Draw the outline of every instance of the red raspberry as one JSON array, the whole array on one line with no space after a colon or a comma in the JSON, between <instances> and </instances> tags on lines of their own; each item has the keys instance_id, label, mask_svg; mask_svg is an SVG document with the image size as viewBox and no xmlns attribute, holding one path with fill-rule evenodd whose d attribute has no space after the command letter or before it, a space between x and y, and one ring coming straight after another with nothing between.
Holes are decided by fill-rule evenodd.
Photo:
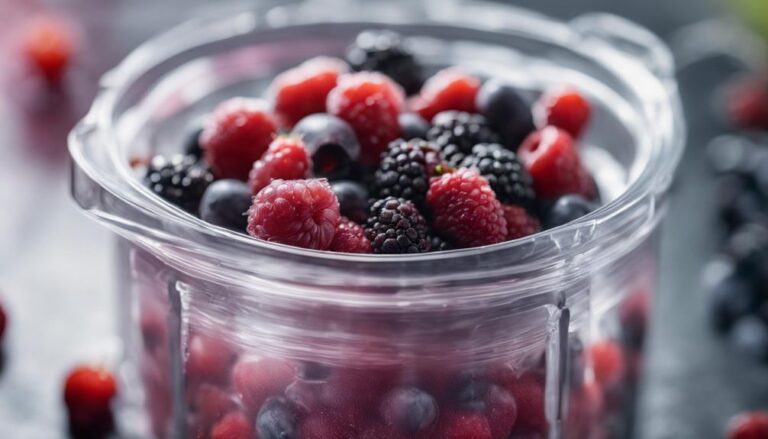
<instances>
[{"instance_id":1,"label":"red raspberry","mask_svg":"<svg viewBox=\"0 0 768 439\"><path fill-rule=\"evenodd\" d=\"M590 199L596 189L593 181L583 166L577 149L572 137L566 132L555 127L549 126L533 133L524 141L519 150L519 156L527 168L534 181L534 188L538 196L546 198L554 198L567 194L578 194Z\"/></svg>"},{"instance_id":2,"label":"red raspberry","mask_svg":"<svg viewBox=\"0 0 768 439\"><path fill-rule=\"evenodd\" d=\"M254 164L249 176L249 185L252 193L256 194L275 179L292 180L305 178L309 177L312 165L310 156L301 138L281 136L272 141L264 155L258 160Z\"/></svg>"},{"instance_id":3,"label":"red raspberry","mask_svg":"<svg viewBox=\"0 0 768 439\"><path fill-rule=\"evenodd\" d=\"M112 416L111 403L117 393L117 384L113 375L102 367L86 366L79 366L72 371L66 379L64 389L64 400L68 410L70 421L73 426L101 426L111 423Z\"/></svg>"},{"instance_id":4,"label":"red raspberry","mask_svg":"<svg viewBox=\"0 0 768 439\"><path fill-rule=\"evenodd\" d=\"M534 107L534 114L536 118L537 125L542 128L548 126L555 126L567 132L575 139L579 137L588 124L591 114L591 105L578 91L568 88L564 89L560 89L552 90L544 94Z\"/></svg>"},{"instance_id":5,"label":"red raspberry","mask_svg":"<svg viewBox=\"0 0 768 439\"><path fill-rule=\"evenodd\" d=\"M235 390L249 413L255 415L260 409L265 400L270 397L281 394L294 378L295 370L291 365L284 361L274 359L263 358L239 361L232 370L232 379Z\"/></svg>"},{"instance_id":6,"label":"red raspberry","mask_svg":"<svg viewBox=\"0 0 768 439\"><path fill-rule=\"evenodd\" d=\"M0 341L3 339L7 325L8 321L5 309L1 304L0 307Z\"/></svg>"},{"instance_id":7,"label":"red raspberry","mask_svg":"<svg viewBox=\"0 0 768 439\"><path fill-rule=\"evenodd\" d=\"M343 416L335 416L331 413L317 413L315 414L310 414L300 425L297 437L304 439L318 439L345 438L354 437L353 430L354 425L350 425L349 420Z\"/></svg>"},{"instance_id":8,"label":"red raspberry","mask_svg":"<svg viewBox=\"0 0 768 439\"><path fill-rule=\"evenodd\" d=\"M728 85L725 94L725 113L731 123L739 127L749 129L768 127L768 81L762 77L749 77L751 78L742 79Z\"/></svg>"},{"instance_id":9,"label":"red raspberry","mask_svg":"<svg viewBox=\"0 0 768 439\"><path fill-rule=\"evenodd\" d=\"M445 439L493 439L491 429L487 418L480 413L471 411L455 411L441 414L441 420L437 427L437 431L434 437Z\"/></svg>"},{"instance_id":10,"label":"red raspberry","mask_svg":"<svg viewBox=\"0 0 768 439\"><path fill-rule=\"evenodd\" d=\"M342 216L336 228L335 236L329 250L336 252L351 253L372 253L371 242L365 236L365 229L360 225Z\"/></svg>"},{"instance_id":11,"label":"red raspberry","mask_svg":"<svg viewBox=\"0 0 768 439\"><path fill-rule=\"evenodd\" d=\"M768 412L751 412L738 415L729 421L727 439L764 439L768 438Z\"/></svg>"},{"instance_id":12,"label":"red raspberry","mask_svg":"<svg viewBox=\"0 0 768 439\"><path fill-rule=\"evenodd\" d=\"M276 77L273 81L271 88L274 95L275 112L284 126L291 127L303 118L312 114L325 112L327 96L336 85L339 76L348 70L346 63L336 58L324 57L317 57L307 61L297 67L286 71Z\"/></svg>"},{"instance_id":13,"label":"red raspberry","mask_svg":"<svg viewBox=\"0 0 768 439\"><path fill-rule=\"evenodd\" d=\"M598 383L606 387L617 384L623 378L625 369L625 361L623 353L620 346L614 342L605 340L593 344L589 349L589 356L595 377Z\"/></svg>"},{"instance_id":14,"label":"red raspberry","mask_svg":"<svg viewBox=\"0 0 768 439\"><path fill-rule=\"evenodd\" d=\"M275 180L256 195L249 213L248 224L248 232L251 236L268 241L312 249L326 250L331 246L340 217L339 202L325 178L316 180Z\"/></svg>"},{"instance_id":15,"label":"red raspberry","mask_svg":"<svg viewBox=\"0 0 768 439\"><path fill-rule=\"evenodd\" d=\"M515 400L511 393L500 387L494 385L490 387L486 396L487 415L493 439L508 439L517 418L517 405Z\"/></svg>"},{"instance_id":16,"label":"red raspberry","mask_svg":"<svg viewBox=\"0 0 768 439\"><path fill-rule=\"evenodd\" d=\"M75 49L75 43L72 29L68 24L60 20L52 18L41 18L30 23L22 37L22 51L29 64L38 71L47 82L52 85L58 85L72 59Z\"/></svg>"},{"instance_id":17,"label":"red raspberry","mask_svg":"<svg viewBox=\"0 0 768 439\"><path fill-rule=\"evenodd\" d=\"M525 373L517 379L507 384L507 388L513 395L516 401L518 411L514 431L525 431L542 433L546 433L547 429L547 422L545 412L545 385L543 375L536 373Z\"/></svg>"},{"instance_id":18,"label":"red raspberry","mask_svg":"<svg viewBox=\"0 0 768 439\"><path fill-rule=\"evenodd\" d=\"M228 343L223 340L205 336L195 335L191 337L187 347L187 353L185 366L188 379L195 382L210 382L223 384L228 382L231 368L237 360L237 354Z\"/></svg>"},{"instance_id":19,"label":"red raspberry","mask_svg":"<svg viewBox=\"0 0 768 439\"><path fill-rule=\"evenodd\" d=\"M361 162L368 164L375 164L379 161L381 154L387 147L389 143L400 136L400 128L398 117L402 109L404 100L404 94L402 89L388 77L382 74L373 72L360 72L341 76L337 85L328 96L327 105L327 112L346 121L355 131L361 146Z\"/></svg>"},{"instance_id":20,"label":"red raspberry","mask_svg":"<svg viewBox=\"0 0 768 439\"><path fill-rule=\"evenodd\" d=\"M534 234L541 230L539 221L534 217L528 213L526 209L522 207L514 205L504 205L502 206L507 225L507 240L511 240L520 238Z\"/></svg>"},{"instance_id":21,"label":"red raspberry","mask_svg":"<svg viewBox=\"0 0 768 439\"><path fill-rule=\"evenodd\" d=\"M207 161L218 178L232 178L245 181L255 161L259 159L266 151L279 127L273 116L267 112L267 105L263 102L258 100L242 98L233 98L222 103L214 111L212 117L205 126L200 136L200 143Z\"/></svg>"},{"instance_id":22,"label":"red raspberry","mask_svg":"<svg viewBox=\"0 0 768 439\"><path fill-rule=\"evenodd\" d=\"M207 429L227 414L234 410L237 406L234 400L230 394L221 388L208 384L202 384L195 389L192 398L192 404L194 408L196 417L200 425Z\"/></svg>"},{"instance_id":23,"label":"red raspberry","mask_svg":"<svg viewBox=\"0 0 768 439\"><path fill-rule=\"evenodd\" d=\"M243 413L239 412L234 412L229 414L216 423L211 430L210 439L254 439L255 435L251 423Z\"/></svg>"},{"instance_id":24,"label":"red raspberry","mask_svg":"<svg viewBox=\"0 0 768 439\"><path fill-rule=\"evenodd\" d=\"M439 234L449 240L454 244L463 247L471 247L498 243L504 241L507 235L507 226L502 207L486 179L481 176L475 170L461 169L434 179L427 194L427 202L432 211L434 219L433 226Z\"/></svg>"},{"instance_id":25,"label":"red raspberry","mask_svg":"<svg viewBox=\"0 0 768 439\"><path fill-rule=\"evenodd\" d=\"M462 111L470 113L477 113L475 100L481 85L480 81L476 78L467 74L456 68L448 68L439 72L426 81L419 96L414 99L411 104L412 110L418 113L425 119L430 121L440 112L451 110Z\"/></svg>"}]
</instances>

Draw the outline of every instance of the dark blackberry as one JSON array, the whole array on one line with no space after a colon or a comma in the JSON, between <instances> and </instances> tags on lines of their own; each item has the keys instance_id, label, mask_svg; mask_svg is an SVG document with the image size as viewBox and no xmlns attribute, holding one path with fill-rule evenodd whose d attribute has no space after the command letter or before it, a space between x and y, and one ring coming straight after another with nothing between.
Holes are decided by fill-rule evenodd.
<instances>
[{"instance_id":1,"label":"dark blackberry","mask_svg":"<svg viewBox=\"0 0 768 439\"><path fill-rule=\"evenodd\" d=\"M535 197L532 178L526 169L519 160L516 153L498 144L478 144L472 149L472 153L463 160L462 167L476 168L483 177L487 180L499 200L504 204L513 204L531 208Z\"/></svg>"},{"instance_id":2,"label":"dark blackberry","mask_svg":"<svg viewBox=\"0 0 768 439\"><path fill-rule=\"evenodd\" d=\"M445 159L451 166L459 166L465 157L471 153L474 146L481 143L498 143L498 137L489 126L486 119L481 115L455 111L448 111L437 114L433 120L433 127L428 131L427 138L435 143L441 150Z\"/></svg>"},{"instance_id":3,"label":"dark blackberry","mask_svg":"<svg viewBox=\"0 0 768 439\"><path fill-rule=\"evenodd\" d=\"M366 227L366 236L371 242L374 253L386 254L421 253L428 252L431 247L426 221L412 202L401 198L389 197L374 202L371 208Z\"/></svg>"},{"instance_id":4,"label":"dark blackberry","mask_svg":"<svg viewBox=\"0 0 768 439\"><path fill-rule=\"evenodd\" d=\"M190 213L197 214L201 198L210 184L214 181L214 177L208 168L192 156L176 155L169 158L159 155L153 158L149 165L144 181L151 191L171 203Z\"/></svg>"},{"instance_id":5,"label":"dark blackberry","mask_svg":"<svg viewBox=\"0 0 768 439\"><path fill-rule=\"evenodd\" d=\"M424 206L426 194L429 187L429 180L425 152L436 148L426 141L419 139L407 141L399 139L392 142L384 154L374 177L373 194L374 198L381 199L389 197L403 198L414 202L418 208Z\"/></svg>"},{"instance_id":6,"label":"dark blackberry","mask_svg":"<svg viewBox=\"0 0 768 439\"><path fill-rule=\"evenodd\" d=\"M423 69L403 43L401 36L395 32L383 30L361 32L357 37L355 42L347 51L346 58L352 69L356 71L376 71L384 73L403 87L407 94L412 95L419 91L423 83Z\"/></svg>"},{"instance_id":7,"label":"dark blackberry","mask_svg":"<svg viewBox=\"0 0 768 439\"><path fill-rule=\"evenodd\" d=\"M441 237L433 233L431 237L431 251L434 252L452 250L453 248L448 242Z\"/></svg>"}]
</instances>

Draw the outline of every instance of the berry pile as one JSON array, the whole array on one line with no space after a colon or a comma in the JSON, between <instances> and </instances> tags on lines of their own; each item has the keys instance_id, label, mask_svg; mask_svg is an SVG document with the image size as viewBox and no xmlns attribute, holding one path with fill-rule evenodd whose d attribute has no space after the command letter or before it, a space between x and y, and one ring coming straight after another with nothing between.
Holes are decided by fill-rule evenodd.
<instances>
[{"instance_id":1,"label":"berry pile","mask_svg":"<svg viewBox=\"0 0 768 439\"><path fill-rule=\"evenodd\" d=\"M410 40L390 31L371 30L361 33L348 50L345 60L326 57L314 58L276 76L265 99L233 98L220 104L184 148L183 155L153 158L144 179L153 193L212 224L248 234L262 240L311 249L342 252L387 254L431 252L494 244L524 237L571 221L597 208L597 189L580 156L577 140L589 124L590 104L578 91L566 87L549 90L531 106L512 85L495 79L484 81L456 66L443 69L426 79L420 60L409 50Z\"/></svg>"},{"instance_id":2,"label":"berry pile","mask_svg":"<svg viewBox=\"0 0 768 439\"><path fill-rule=\"evenodd\" d=\"M719 218L726 235L722 247L722 254L707 266L703 274L705 283L710 291L710 316L714 328L727 336L737 350L768 363L768 297L765 293L764 285L768 279L768 180L768 149L745 138L733 136L725 136L713 140L708 147L709 158L717 175L717 203Z\"/></svg>"}]
</instances>

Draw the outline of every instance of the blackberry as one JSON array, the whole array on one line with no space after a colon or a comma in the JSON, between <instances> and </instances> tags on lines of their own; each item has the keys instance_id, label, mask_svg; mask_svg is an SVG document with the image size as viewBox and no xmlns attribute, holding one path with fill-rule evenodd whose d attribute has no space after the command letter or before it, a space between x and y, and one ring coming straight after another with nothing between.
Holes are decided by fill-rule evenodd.
<instances>
[{"instance_id":1,"label":"blackberry","mask_svg":"<svg viewBox=\"0 0 768 439\"><path fill-rule=\"evenodd\" d=\"M401 36L395 32L383 30L371 31L361 32L357 37L355 42L347 51L346 58L352 69L356 71L376 71L386 74L401 86L410 95L417 93L423 84L423 69L403 43Z\"/></svg>"},{"instance_id":2,"label":"blackberry","mask_svg":"<svg viewBox=\"0 0 768 439\"><path fill-rule=\"evenodd\" d=\"M433 120L433 127L428 131L427 138L435 143L441 150L445 159L453 166L459 166L465 157L471 153L474 146L481 143L498 143L498 136L493 132L485 118L481 115L455 111L448 111L437 114Z\"/></svg>"},{"instance_id":3,"label":"blackberry","mask_svg":"<svg viewBox=\"0 0 768 439\"><path fill-rule=\"evenodd\" d=\"M513 204L528 207L532 206L535 196L532 178L513 151L505 149L501 144L477 144L472 150L472 154L463 159L462 166L469 168L476 168L483 177L487 180L499 200L504 204Z\"/></svg>"},{"instance_id":4,"label":"blackberry","mask_svg":"<svg viewBox=\"0 0 768 439\"><path fill-rule=\"evenodd\" d=\"M389 197L373 202L366 227L366 237L372 242L373 253L382 254L424 253L429 251L431 247L426 221L412 202L401 198Z\"/></svg>"},{"instance_id":5,"label":"blackberry","mask_svg":"<svg viewBox=\"0 0 768 439\"><path fill-rule=\"evenodd\" d=\"M425 152L435 148L430 143L420 139L409 141L398 139L389 144L388 150L383 154L379 167L374 176L373 194L375 198L380 199L391 197L402 198L412 201L418 207L423 207L427 191L429 187L429 180Z\"/></svg>"},{"instance_id":6,"label":"blackberry","mask_svg":"<svg viewBox=\"0 0 768 439\"><path fill-rule=\"evenodd\" d=\"M169 158L157 154L152 160L148 168L144 181L151 191L167 201L190 213L197 214L201 198L210 184L214 181L214 177L208 168L194 157L186 155L175 155Z\"/></svg>"}]
</instances>

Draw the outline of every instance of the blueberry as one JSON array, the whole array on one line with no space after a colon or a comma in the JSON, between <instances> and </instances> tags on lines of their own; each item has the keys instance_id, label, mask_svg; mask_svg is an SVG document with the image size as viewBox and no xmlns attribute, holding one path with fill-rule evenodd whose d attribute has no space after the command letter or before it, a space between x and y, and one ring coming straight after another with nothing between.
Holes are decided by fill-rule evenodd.
<instances>
[{"instance_id":1,"label":"blueberry","mask_svg":"<svg viewBox=\"0 0 768 439\"><path fill-rule=\"evenodd\" d=\"M247 226L247 212L251 205L252 195L246 183L231 178L214 182L207 189L202 198L200 206L200 216L203 220L215 225L243 233Z\"/></svg>"},{"instance_id":2,"label":"blueberry","mask_svg":"<svg viewBox=\"0 0 768 439\"><path fill-rule=\"evenodd\" d=\"M416 113L401 113L398 118L401 131L401 136L404 140L421 139L426 139L427 133L432 125Z\"/></svg>"},{"instance_id":3,"label":"blueberry","mask_svg":"<svg viewBox=\"0 0 768 439\"><path fill-rule=\"evenodd\" d=\"M329 179L344 178L350 171L352 163L358 159L360 152L360 146L353 129L344 121L334 116L327 114L313 114L302 119L294 128L293 133L301 136L313 160L314 175L318 177L325 177Z\"/></svg>"},{"instance_id":4,"label":"blueberry","mask_svg":"<svg viewBox=\"0 0 768 439\"><path fill-rule=\"evenodd\" d=\"M492 128L499 134L503 143L509 148L515 150L522 142L535 128L530 106L520 95L514 87L499 80L490 79L480 89L476 98L476 104L478 109L487 119Z\"/></svg>"},{"instance_id":5,"label":"blueberry","mask_svg":"<svg viewBox=\"0 0 768 439\"><path fill-rule=\"evenodd\" d=\"M736 273L746 279L756 284L760 284L768 281L768 227L758 224L747 224L737 229L728 240L726 247L727 252L734 260L736 264Z\"/></svg>"},{"instance_id":6,"label":"blueberry","mask_svg":"<svg viewBox=\"0 0 768 439\"><path fill-rule=\"evenodd\" d=\"M756 316L748 316L739 320L735 325L732 331L730 339L734 347L738 350L749 356L762 361L768 361L768 324Z\"/></svg>"},{"instance_id":7,"label":"blueberry","mask_svg":"<svg viewBox=\"0 0 768 439\"><path fill-rule=\"evenodd\" d=\"M455 396L457 404L464 408L477 411L482 411L486 409L485 396L488 390L489 385L486 381L475 376L465 376L460 382L456 389Z\"/></svg>"},{"instance_id":8,"label":"blueberry","mask_svg":"<svg viewBox=\"0 0 768 439\"><path fill-rule=\"evenodd\" d=\"M727 174L717 179L715 201L719 217L729 230L732 231L747 222L763 222L768 223L768 214L763 207L764 202L761 196L753 189L751 181L743 175Z\"/></svg>"},{"instance_id":9,"label":"blueberry","mask_svg":"<svg viewBox=\"0 0 768 439\"><path fill-rule=\"evenodd\" d=\"M203 151L199 141L200 135L203 129L204 128L200 127L195 129L190 133L186 139L184 146L184 153L187 155L192 156L199 160L203 155Z\"/></svg>"},{"instance_id":10,"label":"blueberry","mask_svg":"<svg viewBox=\"0 0 768 439\"><path fill-rule=\"evenodd\" d=\"M438 413L437 403L434 397L422 390L414 387L406 388L395 389L386 396L381 406L382 418L390 425L394 426L407 435L413 435L426 429L436 421Z\"/></svg>"},{"instance_id":11,"label":"blueberry","mask_svg":"<svg viewBox=\"0 0 768 439\"><path fill-rule=\"evenodd\" d=\"M565 195L556 200L554 204L549 209L545 216L546 227L551 228L566 224L583 216L595 210L598 206L594 203L578 195Z\"/></svg>"},{"instance_id":12,"label":"blueberry","mask_svg":"<svg viewBox=\"0 0 768 439\"><path fill-rule=\"evenodd\" d=\"M293 439L297 437L296 424L296 415L286 399L281 397L271 397L264 402L256 418L256 430L260 439Z\"/></svg>"},{"instance_id":13,"label":"blueberry","mask_svg":"<svg viewBox=\"0 0 768 439\"><path fill-rule=\"evenodd\" d=\"M356 182L347 180L340 180L331 183L331 188L339 200L341 213L351 220L361 224L365 223L368 213L368 201L369 195L367 189L362 185Z\"/></svg>"},{"instance_id":14,"label":"blueberry","mask_svg":"<svg viewBox=\"0 0 768 439\"><path fill-rule=\"evenodd\" d=\"M710 318L716 330L723 332L731 329L736 321L749 314L753 308L755 301L755 295L753 289L749 283L735 276L729 276L719 282L711 288L709 300L709 312Z\"/></svg>"}]
</instances>

